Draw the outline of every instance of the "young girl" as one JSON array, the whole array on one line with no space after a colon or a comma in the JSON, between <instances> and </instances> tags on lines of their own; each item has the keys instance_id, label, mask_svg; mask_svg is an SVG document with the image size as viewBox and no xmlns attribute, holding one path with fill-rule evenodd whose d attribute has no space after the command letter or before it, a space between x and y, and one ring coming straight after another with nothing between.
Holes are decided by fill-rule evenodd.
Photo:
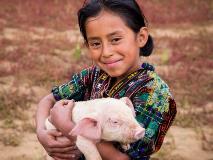
<instances>
[{"instance_id":1,"label":"young girl","mask_svg":"<svg viewBox=\"0 0 213 160\"><path fill-rule=\"evenodd\" d=\"M149 159L151 154L159 150L163 142L164 136L171 125L176 114L176 106L167 85L156 73L153 66L147 63L142 63L140 56L148 56L152 53L153 47L152 37L149 35L144 16L135 0L90 0L79 10L78 17L80 30L83 36L88 49L89 54L95 65L80 72L74 75L69 82L53 88L52 93L43 98L40 102L38 106L37 116L36 120L37 124L37 135L39 140L50 156L56 159L78 159L81 154L75 146L74 140L67 135L74 125L70 120L71 115L72 99L76 101L86 100L104 97L109 97L120 98L125 96L130 98L134 105L137 120L146 128L145 138L131 144L129 149L125 151L121 149L120 145L112 142L101 142L96 144L103 159L112 160L132 159L135 160L145 160ZM53 123L62 133L55 131L46 131L44 125L45 120L49 114L51 107L52 109L51 114ZM69 137L62 142L55 139L55 137L63 135ZM56 101L63 100L60 103L53 107Z\"/></svg>"}]
</instances>

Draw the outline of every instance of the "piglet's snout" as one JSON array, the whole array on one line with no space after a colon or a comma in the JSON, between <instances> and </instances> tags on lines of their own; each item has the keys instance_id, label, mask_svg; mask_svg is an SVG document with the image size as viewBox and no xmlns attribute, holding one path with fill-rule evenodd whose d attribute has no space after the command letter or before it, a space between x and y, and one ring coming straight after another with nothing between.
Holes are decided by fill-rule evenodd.
<instances>
[{"instance_id":1,"label":"piglet's snout","mask_svg":"<svg viewBox=\"0 0 213 160\"><path fill-rule=\"evenodd\" d=\"M134 138L137 140L142 139L144 137L145 133L145 129L141 127L139 127L136 129L135 130Z\"/></svg>"}]
</instances>

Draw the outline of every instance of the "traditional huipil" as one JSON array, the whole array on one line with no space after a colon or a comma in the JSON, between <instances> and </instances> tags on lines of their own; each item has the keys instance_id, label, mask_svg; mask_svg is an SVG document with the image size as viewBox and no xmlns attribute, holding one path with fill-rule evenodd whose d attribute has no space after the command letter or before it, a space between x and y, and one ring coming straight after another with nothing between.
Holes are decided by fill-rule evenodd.
<instances>
[{"instance_id":1,"label":"traditional huipil","mask_svg":"<svg viewBox=\"0 0 213 160\"><path fill-rule=\"evenodd\" d=\"M115 143L116 147L130 156L132 160L148 160L151 154L159 150L163 142L163 140L176 115L176 105L174 100L169 90L168 86L157 74L154 70L153 66L147 63L143 63L140 69L129 74L124 78L118 82L114 83L116 80L115 78L111 77L105 72L98 67L94 66L84 70L77 74L74 74L69 82L60 86L55 87L51 90L56 100L65 99L74 99L75 101L79 101L92 99L106 97L111 97L115 98L128 97L130 98L134 106L136 114L136 118L141 125L146 129L145 136L144 138L134 143L130 144L129 149L125 150L122 149L119 144Z\"/></svg>"}]
</instances>

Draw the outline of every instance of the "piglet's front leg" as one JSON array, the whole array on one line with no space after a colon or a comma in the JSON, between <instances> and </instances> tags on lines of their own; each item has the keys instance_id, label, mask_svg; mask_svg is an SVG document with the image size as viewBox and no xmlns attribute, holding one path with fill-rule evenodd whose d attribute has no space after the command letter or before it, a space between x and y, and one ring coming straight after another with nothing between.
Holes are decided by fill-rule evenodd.
<instances>
[{"instance_id":1,"label":"piglet's front leg","mask_svg":"<svg viewBox=\"0 0 213 160\"><path fill-rule=\"evenodd\" d=\"M86 159L87 160L102 160L102 159L99 153L95 144L90 140L86 138L79 135L77 137L76 145L78 148L84 155Z\"/></svg>"}]
</instances>

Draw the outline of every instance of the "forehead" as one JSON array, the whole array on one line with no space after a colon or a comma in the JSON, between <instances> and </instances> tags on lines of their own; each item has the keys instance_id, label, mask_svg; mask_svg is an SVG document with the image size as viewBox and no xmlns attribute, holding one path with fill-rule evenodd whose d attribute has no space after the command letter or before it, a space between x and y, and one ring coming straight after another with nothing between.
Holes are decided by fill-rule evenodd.
<instances>
[{"instance_id":1,"label":"forehead","mask_svg":"<svg viewBox=\"0 0 213 160\"><path fill-rule=\"evenodd\" d=\"M91 17L87 19L85 27L86 27L86 31L88 39L90 37L96 36L107 35L113 33L127 34L126 33L126 32L130 32L131 30L126 24L122 18L118 15L114 13L107 11L102 11L95 17Z\"/></svg>"}]
</instances>

